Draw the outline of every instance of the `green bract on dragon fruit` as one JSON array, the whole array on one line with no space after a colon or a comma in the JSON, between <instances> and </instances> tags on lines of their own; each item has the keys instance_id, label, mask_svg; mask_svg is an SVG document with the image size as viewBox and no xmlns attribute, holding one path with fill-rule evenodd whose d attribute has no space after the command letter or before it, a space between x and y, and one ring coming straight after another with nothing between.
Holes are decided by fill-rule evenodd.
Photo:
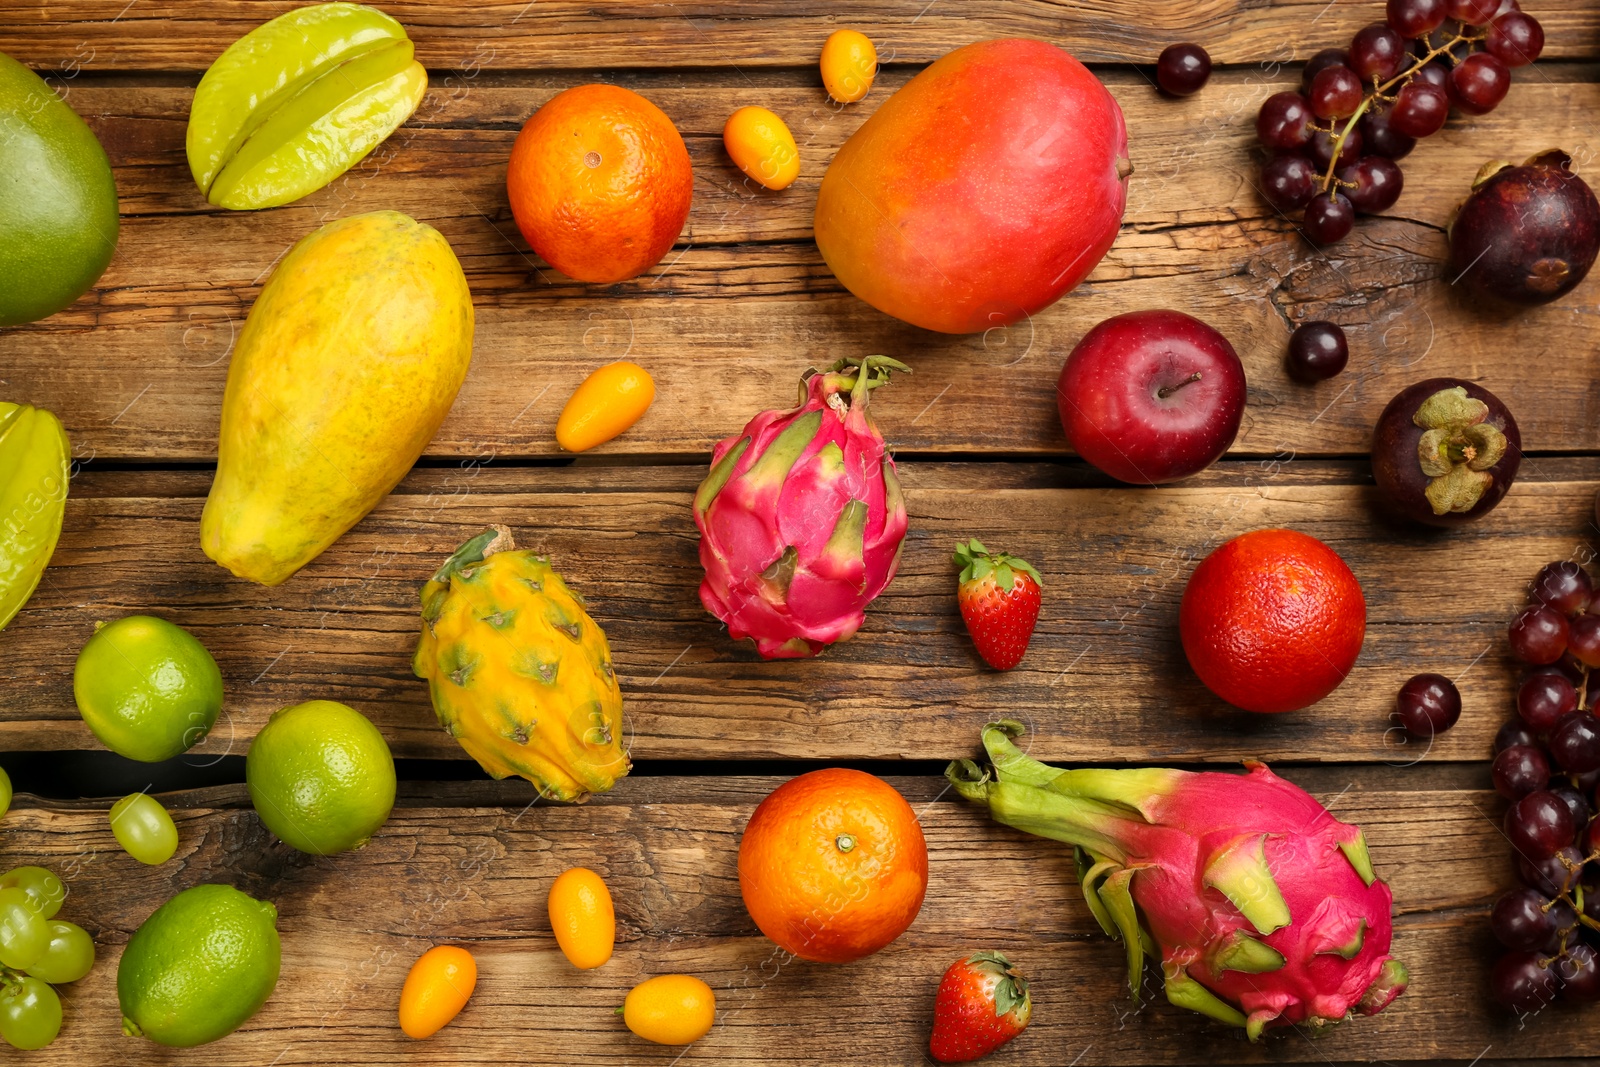
<instances>
[{"instance_id":1,"label":"green bract on dragon fruit","mask_svg":"<svg viewBox=\"0 0 1600 1067\"><path fill-rule=\"evenodd\" d=\"M763 659L814 657L831 643L851 637L864 622L864 609L887 585L896 573L908 519L893 460L868 411L870 391L888 382L890 371L910 371L904 364L884 356L861 359L844 359L822 372L810 370L802 378L799 405L791 410L766 410L751 420L740 434L722 441L714 448L711 470L694 497L695 520L701 534L699 555L706 574L699 593L705 608L727 625L734 639L753 638Z\"/></svg>"},{"instance_id":2,"label":"green bract on dragon fruit","mask_svg":"<svg viewBox=\"0 0 1600 1067\"><path fill-rule=\"evenodd\" d=\"M1390 956L1392 896L1373 872L1362 831L1333 818L1315 798L1253 761L1244 775L1156 768L1059 770L1027 757L1011 742L1024 728L1016 722L989 723L982 736L992 767L958 759L946 775L963 797L987 803L992 816L1002 823L1075 846L1084 899L1107 934L1125 942L1133 996L1138 996L1146 952L1158 951L1168 1000L1245 1030L1253 1041L1268 1026L1303 1024L1319 1028L1356 1014L1377 1014L1406 988L1407 970Z\"/></svg>"}]
</instances>

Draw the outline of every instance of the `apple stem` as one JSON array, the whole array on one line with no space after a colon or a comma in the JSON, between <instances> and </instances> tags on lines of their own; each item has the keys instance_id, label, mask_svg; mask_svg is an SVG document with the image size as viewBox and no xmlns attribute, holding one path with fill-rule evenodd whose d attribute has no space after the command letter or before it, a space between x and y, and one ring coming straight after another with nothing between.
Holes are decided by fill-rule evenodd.
<instances>
[{"instance_id":1,"label":"apple stem","mask_svg":"<svg viewBox=\"0 0 1600 1067\"><path fill-rule=\"evenodd\" d=\"M1174 385L1162 387L1158 391L1157 395L1159 399L1165 399L1185 386L1200 380L1202 376L1200 372L1195 372L1182 381Z\"/></svg>"}]
</instances>

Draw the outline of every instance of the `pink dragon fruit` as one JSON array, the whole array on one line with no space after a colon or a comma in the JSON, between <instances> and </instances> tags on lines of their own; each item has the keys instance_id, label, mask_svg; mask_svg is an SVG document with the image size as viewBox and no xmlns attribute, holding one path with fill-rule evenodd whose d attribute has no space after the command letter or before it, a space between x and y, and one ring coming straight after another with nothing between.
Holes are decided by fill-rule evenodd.
<instances>
[{"instance_id":1,"label":"pink dragon fruit","mask_svg":"<svg viewBox=\"0 0 1600 1067\"><path fill-rule=\"evenodd\" d=\"M705 574L699 594L706 609L726 623L733 638L753 637L762 658L814 657L829 644L852 636L864 622L864 609L894 577L908 520L894 464L869 413L869 391L887 382L890 370L910 371L904 364L883 356L841 360L823 373L811 369L802 377L799 407L786 411L768 410L751 419L741 434L721 441L714 449L711 470L694 497L695 521L702 535L699 552Z\"/></svg>"},{"instance_id":2,"label":"pink dragon fruit","mask_svg":"<svg viewBox=\"0 0 1600 1067\"><path fill-rule=\"evenodd\" d=\"M1340 822L1312 797L1253 761L1244 776L1157 768L1059 770L1025 756L1011 741L1024 731L1019 723L1004 721L987 725L982 735L993 769L963 759L951 763L946 775L963 797L986 802L996 821L1075 846L1084 899L1106 933L1125 942L1133 994L1138 999L1145 953L1159 950L1167 998L1174 1004L1244 1028L1252 1041L1267 1027L1302 1023L1321 1028L1356 1013L1375 1015L1406 988L1407 970L1388 955L1391 939L1391 891L1374 875L1361 829Z\"/></svg>"}]
</instances>

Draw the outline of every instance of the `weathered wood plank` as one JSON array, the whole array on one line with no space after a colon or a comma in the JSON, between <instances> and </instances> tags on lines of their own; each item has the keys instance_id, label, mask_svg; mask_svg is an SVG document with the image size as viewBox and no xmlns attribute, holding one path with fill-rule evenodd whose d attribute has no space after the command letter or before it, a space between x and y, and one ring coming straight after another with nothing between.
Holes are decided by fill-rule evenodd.
<instances>
[{"instance_id":1,"label":"weathered wood plank","mask_svg":"<svg viewBox=\"0 0 1600 1067\"><path fill-rule=\"evenodd\" d=\"M33 601L0 637L0 748L73 750L94 744L75 712L70 685L72 662L96 621L151 610L192 629L220 660L228 692L226 719L193 758L242 751L272 710L316 696L346 701L374 717L400 756L463 756L433 720L424 685L410 675L418 587L460 539L492 522L510 523L522 544L551 555L608 633L626 697L628 741L636 758L946 758L966 752L984 720L1009 715L1034 724L1037 753L1083 761L1276 759L1395 762L1486 759L1490 737L1512 705L1503 627L1539 564L1589 553L1592 480L1544 481L1536 458L1505 502L1483 522L1443 535L1399 528L1372 513L1372 490L1294 477L1297 464L1229 464L1229 478L1161 490L1050 487L1083 482L1072 470L903 464L912 521L900 575L869 612L862 634L811 662L762 663L704 612L695 594L700 577L689 499L699 467L420 471L363 523L287 584L270 591L232 578L200 554L197 531L206 474L160 476L189 485L183 496L100 495L71 498L60 549ZM1351 679L1317 708L1268 718L1230 711L1201 687L1186 665L1175 630L1176 607L1193 564L1227 537L1269 524L1297 527L1324 539L1344 555L1362 581L1370 610L1366 649ZM1045 609L1022 668L1002 675L981 669L955 610L949 552L959 537L972 535L1033 560L1045 575ZM1460 725L1428 746L1403 744L1387 718L1399 684L1419 670L1459 677L1467 708ZM1549 476L1571 477L1575 464L1554 460Z\"/></svg>"},{"instance_id":2,"label":"weathered wood plank","mask_svg":"<svg viewBox=\"0 0 1600 1067\"><path fill-rule=\"evenodd\" d=\"M1005 0L980 7L957 0L868 0L842 8L767 0L659 4L628 0L595 5L575 0L501 0L486 4L453 0L406 0L378 5L406 25L420 60L431 68L538 68L592 65L624 68L730 66L744 68L815 63L827 33L844 24L871 35L886 61L927 62L956 46L989 37L1027 35L1052 40L1088 61L1152 62L1164 45L1191 38L1205 45L1219 63L1248 63L1306 57L1323 47L1342 46L1361 25L1383 18L1381 4L1323 5L1316 0L1281 0L1263 5L1231 1L1198 7L1172 0L1106 6L1087 0ZM0 28L0 49L34 66L121 70L148 69L204 70L229 43L266 19L297 6L294 0L196 0L158 5L130 0L16 0ZM1547 57L1600 55L1600 27L1584 0L1539 0L1528 7L1546 27Z\"/></svg>"},{"instance_id":3,"label":"weathered wood plank","mask_svg":"<svg viewBox=\"0 0 1600 1067\"><path fill-rule=\"evenodd\" d=\"M1473 376L1512 403L1531 449L1600 448L1600 397L1584 363L1560 353L1586 350L1594 281L1552 306L1509 319L1466 308L1442 277L1443 224L1485 155L1519 156L1558 141L1600 158L1592 116L1600 106L1600 84L1523 82L1498 112L1429 140L1406 162L1410 186L1391 219L1367 221L1328 257L1305 244L1257 198L1250 143L1255 102L1281 83L1237 74L1187 102L1161 100L1129 75L1113 85L1131 116L1136 166L1128 227L1089 283L1032 322L984 336L953 338L919 331L880 314L843 291L809 241L811 206L825 161L866 112L823 108L818 90L780 83L759 90L793 119L809 160L800 184L781 195L751 193L723 157L718 132L726 112L752 97L734 78L672 75L635 80L684 125L697 160L698 190L685 245L649 276L602 291L571 283L530 257L504 203L503 164L519 123L557 86L435 88L423 115L358 170L300 205L263 213L203 212L183 158L187 88L72 88L68 98L98 126L116 163L126 213L121 247L99 290L43 324L0 332L0 376L7 394L60 412L82 457L198 460L212 456L229 346L276 257L325 217L394 206L439 225L464 260L479 308L475 363L452 414L429 449L435 456L554 454L553 425L563 399L591 367L626 354L652 369L661 392L651 415L603 451L618 453L701 453L759 409L788 401L801 368L848 353L883 350L910 360L919 372L878 396L879 418L898 447L923 452L1059 453L1066 448L1055 416L1054 381L1066 352L1095 320L1152 305L1184 308L1212 322L1232 339L1246 363L1253 395L1236 451L1251 454L1346 454L1365 449L1372 422L1389 396L1425 373ZM1351 334L1352 370L1314 389L1289 380L1281 356L1292 324L1319 316L1342 322ZM1526 359L1505 359L1535 334L1541 342Z\"/></svg>"},{"instance_id":4,"label":"weathered wood plank","mask_svg":"<svg viewBox=\"0 0 1600 1067\"><path fill-rule=\"evenodd\" d=\"M1587 1014L1552 1010L1519 1031L1485 1004L1488 904L1510 881L1494 796L1475 792L1335 792L1322 797L1340 818L1364 826L1377 869L1393 886L1398 916L1394 951L1412 971L1412 987L1388 1012L1341 1027L1315 1044L1291 1032L1257 1045L1165 1003L1152 976L1142 1009L1128 1001L1120 947L1101 936L1075 889L1065 848L991 824L982 810L941 794L938 779L895 779L920 812L930 849L930 891L919 919L904 937L871 959L839 970L790 960L761 938L741 906L735 866L738 836L752 807L777 779L724 779L710 798L694 778L630 782L585 807L400 808L365 850L312 859L271 840L249 809L208 807L238 790L170 798L182 839L176 860L161 868L143 868L116 849L101 809L22 800L0 828L7 861L42 863L63 873L71 891L62 913L94 934L101 954L94 973L66 991L67 1026L38 1063L322 1064L388 1061L415 1052L393 1023L399 987L412 960L435 941L465 942L479 959L480 979L469 1009L427 1046L428 1063L672 1063L679 1052L634 1041L610 1013L634 981L680 969L704 977L719 994L719 1025L688 1055L724 1063L922 1063L936 977L952 959L976 947L1001 948L1035 980L1034 1025L1005 1054L1018 1064L1259 1063L1369 1059L1471 1058L1490 1047L1530 1058L1600 1054ZM132 929L171 892L204 881L226 881L277 904L285 957L283 978L268 1005L236 1035L201 1050L166 1052L119 1034L114 981L116 960ZM602 871L619 908L619 947L611 963L579 975L559 956L544 916L544 895L552 877L572 864Z\"/></svg>"}]
</instances>

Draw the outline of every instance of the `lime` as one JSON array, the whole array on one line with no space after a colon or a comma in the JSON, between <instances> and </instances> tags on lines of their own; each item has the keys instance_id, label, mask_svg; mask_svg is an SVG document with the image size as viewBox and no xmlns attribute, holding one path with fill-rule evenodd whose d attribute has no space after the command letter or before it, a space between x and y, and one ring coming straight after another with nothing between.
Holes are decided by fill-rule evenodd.
<instances>
[{"instance_id":1,"label":"lime","mask_svg":"<svg viewBox=\"0 0 1600 1067\"><path fill-rule=\"evenodd\" d=\"M35 321L70 305L96 282L112 258L118 234L118 199L107 155L89 127L40 77L10 57L0 54L0 191L0 327Z\"/></svg>"},{"instance_id":2,"label":"lime","mask_svg":"<svg viewBox=\"0 0 1600 1067\"><path fill-rule=\"evenodd\" d=\"M256 737L247 755L246 778L254 808L267 828L291 846L308 853L326 855L361 847L386 821L395 799L396 777L390 750L376 727L356 710L334 701L316 700L278 710Z\"/></svg>"},{"instance_id":3,"label":"lime","mask_svg":"<svg viewBox=\"0 0 1600 1067\"><path fill-rule=\"evenodd\" d=\"M183 890L149 916L130 938L118 966L117 985L125 1035L146 1037L168 1047L188 1047L219 1039L235 1030L260 1009L276 987L281 965L281 945L275 925L276 908L227 885L206 884Z\"/></svg>"},{"instance_id":4,"label":"lime","mask_svg":"<svg viewBox=\"0 0 1600 1067\"><path fill-rule=\"evenodd\" d=\"M170 622L150 616L132 615L98 627L78 657L74 673L74 691L79 712L95 736L112 751L135 760L153 762L174 758L204 738L216 722L223 701L222 678L214 659L191 634Z\"/></svg>"}]
</instances>

